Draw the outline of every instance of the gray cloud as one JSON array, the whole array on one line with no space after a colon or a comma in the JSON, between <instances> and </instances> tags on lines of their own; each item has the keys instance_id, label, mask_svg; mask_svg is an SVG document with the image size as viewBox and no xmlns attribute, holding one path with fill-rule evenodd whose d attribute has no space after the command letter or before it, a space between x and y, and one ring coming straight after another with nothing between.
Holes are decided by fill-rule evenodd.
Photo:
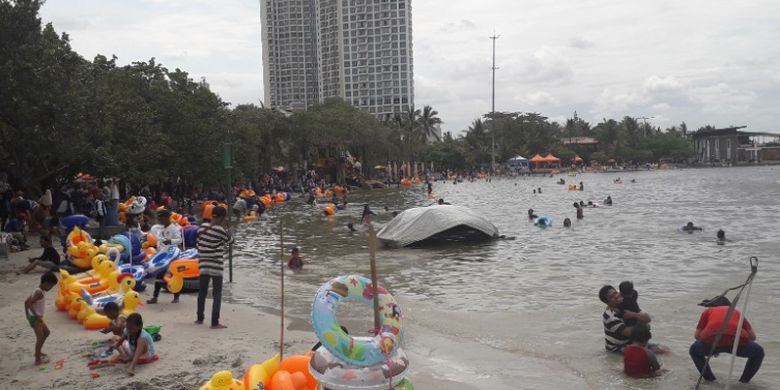
<instances>
[{"instance_id":1,"label":"gray cloud","mask_svg":"<svg viewBox=\"0 0 780 390\"><path fill-rule=\"evenodd\" d=\"M596 46L595 42L589 40L583 37L574 37L569 40L569 46L573 48L581 49L592 48Z\"/></svg>"},{"instance_id":2,"label":"gray cloud","mask_svg":"<svg viewBox=\"0 0 780 390\"><path fill-rule=\"evenodd\" d=\"M693 128L710 123L717 126L740 123L761 131L779 131L780 115L780 43L777 20L780 10L780 3L773 0L738 2L723 0L692 0L681 2L616 2L609 0L561 0L556 2L496 0L487 3L462 0L418 0L414 2L415 86L417 106L433 105L445 121L444 130L456 132L490 109L491 36L494 30L502 36L497 42L496 110L508 111L538 111L551 118L568 118L575 110L588 121L597 122L605 116L655 115L654 124L669 125L685 121ZM73 47L88 59L98 53L118 55L120 64L155 57L169 68L181 67L197 79L203 76L225 100L236 103L258 102L263 95L262 85L259 3L240 0L144 0L140 2L122 2L49 0L42 8L43 22L52 21L58 30L71 33Z\"/></svg>"}]
</instances>

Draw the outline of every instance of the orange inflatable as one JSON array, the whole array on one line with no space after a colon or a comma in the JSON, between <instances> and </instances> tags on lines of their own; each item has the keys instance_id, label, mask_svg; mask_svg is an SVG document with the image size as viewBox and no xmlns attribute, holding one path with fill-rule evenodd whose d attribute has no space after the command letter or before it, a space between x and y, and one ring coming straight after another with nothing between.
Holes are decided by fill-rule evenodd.
<instances>
[{"instance_id":1,"label":"orange inflatable","mask_svg":"<svg viewBox=\"0 0 780 390\"><path fill-rule=\"evenodd\" d=\"M335 213L335 208L331 206L326 206L323 210L324 214L328 216L333 216Z\"/></svg>"},{"instance_id":2,"label":"orange inflatable","mask_svg":"<svg viewBox=\"0 0 780 390\"><path fill-rule=\"evenodd\" d=\"M309 367L312 356L312 352L311 351L304 355L295 355L285 358L279 365L279 373L284 372L288 372L294 375L301 374L304 376L306 385L309 389L313 390L317 388L318 382L309 372ZM272 385L271 389L280 389L273 385L273 378L272 380ZM287 390L284 387L279 390ZM301 387L296 387L296 389L301 389ZM293 383L297 383L294 379Z\"/></svg>"},{"instance_id":3,"label":"orange inflatable","mask_svg":"<svg viewBox=\"0 0 780 390\"><path fill-rule=\"evenodd\" d=\"M282 203L286 201L286 196L284 192L280 192L276 194L275 201L279 203Z\"/></svg>"},{"instance_id":4,"label":"orange inflatable","mask_svg":"<svg viewBox=\"0 0 780 390\"><path fill-rule=\"evenodd\" d=\"M261 197L260 200L267 209L271 204L272 202L271 196L269 195L265 195Z\"/></svg>"},{"instance_id":5,"label":"orange inflatable","mask_svg":"<svg viewBox=\"0 0 780 390\"><path fill-rule=\"evenodd\" d=\"M178 293L183 289L184 279L194 278L199 277L200 273L199 268L199 259L180 259L172 262L169 266L168 272L164 275L164 280L167 284L168 290L172 293Z\"/></svg>"}]
</instances>

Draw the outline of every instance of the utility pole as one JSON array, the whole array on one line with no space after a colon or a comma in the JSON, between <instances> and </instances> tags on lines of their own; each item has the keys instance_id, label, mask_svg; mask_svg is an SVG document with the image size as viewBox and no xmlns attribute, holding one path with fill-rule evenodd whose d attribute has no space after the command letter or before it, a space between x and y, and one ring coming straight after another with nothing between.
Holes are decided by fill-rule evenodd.
<instances>
[{"instance_id":1,"label":"utility pole","mask_svg":"<svg viewBox=\"0 0 780 390\"><path fill-rule=\"evenodd\" d=\"M496 65L496 40L501 36L495 34L495 31L493 36L489 37L492 41L492 95L491 118L491 138L492 142L491 147L491 174L494 173L496 163L495 160L495 94L495 72L497 68Z\"/></svg>"},{"instance_id":2,"label":"utility pole","mask_svg":"<svg viewBox=\"0 0 780 390\"><path fill-rule=\"evenodd\" d=\"M653 116L649 117L638 117L634 119L645 121L644 122L644 137L648 136L647 135L646 133L647 127L647 121L648 119L652 119L655 117Z\"/></svg>"}]
</instances>

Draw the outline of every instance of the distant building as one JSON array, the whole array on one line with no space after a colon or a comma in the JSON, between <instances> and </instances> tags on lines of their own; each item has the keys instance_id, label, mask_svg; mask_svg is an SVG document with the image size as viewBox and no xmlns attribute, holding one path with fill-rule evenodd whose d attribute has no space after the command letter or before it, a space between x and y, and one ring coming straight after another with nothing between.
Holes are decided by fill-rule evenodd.
<instances>
[{"instance_id":1,"label":"distant building","mask_svg":"<svg viewBox=\"0 0 780 390\"><path fill-rule=\"evenodd\" d=\"M305 109L328 98L338 97L378 117L382 117L406 111L414 104L411 0L261 0L262 17L264 81L266 104L272 108Z\"/></svg>"},{"instance_id":2,"label":"distant building","mask_svg":"<svg viewBox=\"0 0 780 390\"><path fill-rule=\"evenodd\" d=\"M780 161L780 134L775 133L739 131L745 126L720 129L702 130L692 133L697 162L702 163L758 163L766 161Z\"/></svg>"}]
</instances>

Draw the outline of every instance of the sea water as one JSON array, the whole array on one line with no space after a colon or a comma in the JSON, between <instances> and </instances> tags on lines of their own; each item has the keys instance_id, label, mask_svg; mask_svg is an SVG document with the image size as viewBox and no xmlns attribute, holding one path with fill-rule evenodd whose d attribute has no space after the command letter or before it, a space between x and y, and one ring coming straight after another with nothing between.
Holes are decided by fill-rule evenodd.
<instances>
[{"instance_id":1,"label":"sea water","mask_svg":"<svg viewBox=\"0 0 780 390\"><path fill-rule=\"evenodd\" d=\"M767 355L750 389L780 388L780 265L780 167L745 168L673 170L510 178L434 184L434 198L469 207L494 222L501 234L517 238L481 244L419 249L378 249L377 258L379 281L401 301L406 321L406 345L414 372L424 372L435 380L462 383L464 388L497 389L692 389L699 375L687 354L702 307L696 304L744 281L749 273L748 256L756 256L761 260L746 312ZM227 286L226 299L263 308L279 309L280 225L284 229L286 261L293 246L300 247L305 264L303 272L285 271L286 313L305 329L309 320L311 302L319 285L341 273L369 274L368 232L359 224L363 204L369 203L377 226L391 220L393 211L433 204L421 187L364 191L349 195L347 209L330 218L300 198L273 208L257 222L238 226L234 257L235 283ZM624 377L621 356L605 353L601 317L605 305L597 299L598 290L605 282L615 286L623 280L633 280L641 308L652 315L653 340L671 347L672 354L660 357L670 372L661 378L638 380ZM368 307L351 307L338 314L355 334L369 328L371 315ZM703 388L723 389L730 356L723 354L711 363L720 381ZM529 208L555 219L552 228L536 228L526 215ZM610 195L615 204L584 209L585 219L577 221L574 201L602 203ZM555 184L561 176L570 184L584 182L584 192L568 191L568 186ZM688 220L705 230L691 234L679 231ZM727 232L724 246L715 242L718 228ZM737 359L734 378L740 375L745 359ZM351 221L360 230L352 233L345 226ZM566 216L573 221L571 229L562 227ZM542 187L542 195L531 190Z\"/></svg>"}]
</instances>

